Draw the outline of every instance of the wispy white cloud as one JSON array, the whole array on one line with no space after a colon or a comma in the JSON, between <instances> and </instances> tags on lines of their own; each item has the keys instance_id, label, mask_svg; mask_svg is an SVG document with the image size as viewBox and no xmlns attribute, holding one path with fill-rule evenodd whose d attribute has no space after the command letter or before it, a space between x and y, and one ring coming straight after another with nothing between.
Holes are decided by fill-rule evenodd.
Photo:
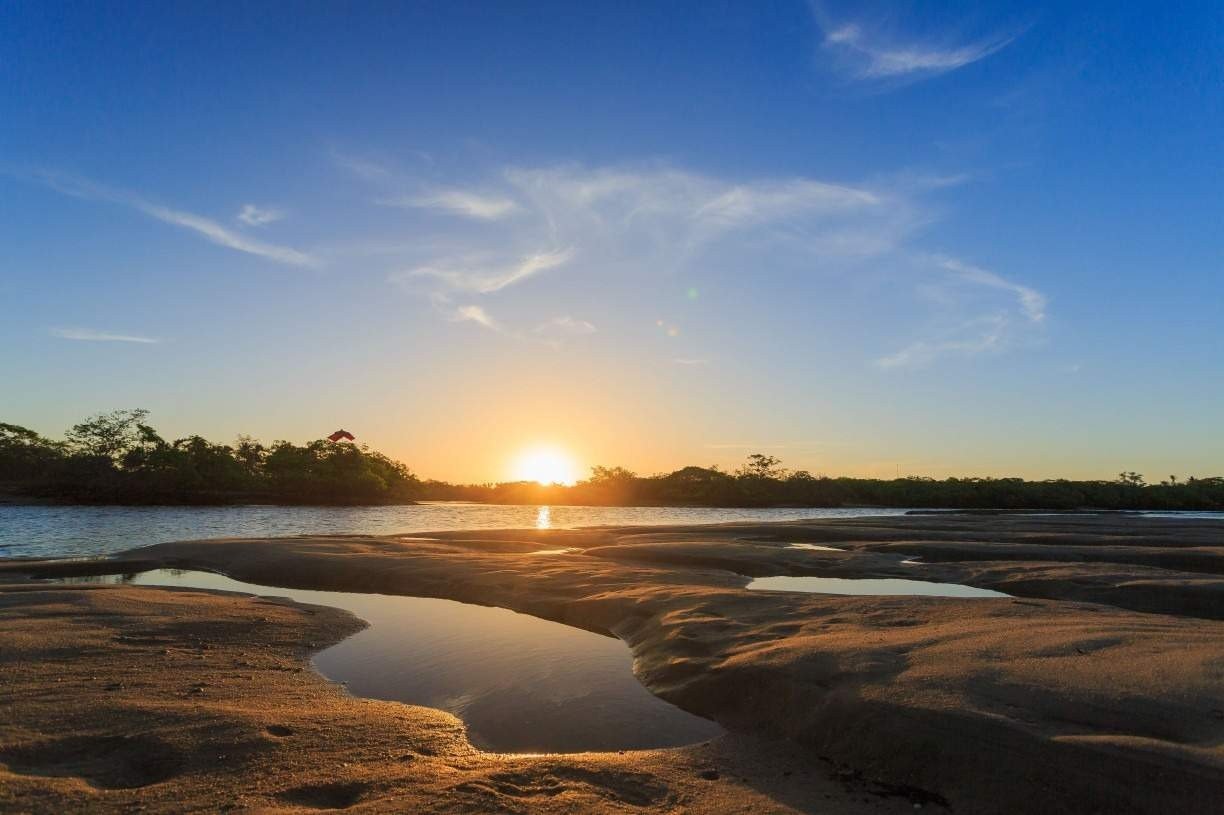
<instances>
[{"instance_id":1,"label":"wispy white cloud","mask_svg":"<svg viewBox=\"0 0 1224 815\"><path fill-rule=\"evenodd\" d=\"M444 259L437 265L427 265L394 273L390 277L393 282L406 284L414 278L431 278L441 283L450 290L482 294L491 294L547 270L563 265L571 259L574 253L572 249L559 249L534 253L507 264L485 256Z\"/></svg>"},{"instance_id":2,"label":"wispy white cloud","mask_svg":"<svg viewBox=\"0 0 1224 815\"><path fill-rule=\"evenodd\" d=\"M395 177L395 172L388 164L373 158L346 153L333 149L330 154L333 162L339 167L354 176L366 182L373 183L383 183L392 181Z\"/></svg>"},{"instance_id":3,"label":"wispy white cloud","mask_svg":"<svg viewBox=\"0 0 1224 815\"><path fill-rule=\"evenodd\" d=\"M534 329L534 333L544 335L552 334L573 336L586 335L596 333L596 326L589 321L577 319L567 315L556 317L541 324Z\"/></svg>"},{"instance_id":4,"label":"wispy white cloud","mask_svg":"<svg viewBox=\"0 0 1224 815\"><path fill-rule=\"evenodd\" d=\"M1034 335L1046 319L1048 298L1034 288L1014 282L996 273L947 256L937 255L919 259L932 269L945 273L945 279L926 284L925 293L942 307L942 320L929 328L932 337L915 340L893 353L876 359L876 366L885 369L924 367L945 356L966 357L1003 352ZM977 317L964 318L965 311L978 311Z\"/></svg>"},{"instance_id":5,"label":"wispy white cloud","mask_svg":"<svg viewBox=\"0 0 1224 815\"><path fill-rule=\"evenodd\" d=\"M283 264L310 267L320 266L319 260L308 253L287 247L259 241L237 233L210 219L190 212L169 208L132 193L107 187L82 178L54 172L43 171L30 174L32 178L61 193L81 199L103 201L127 206L157 220L190 230L221 246L268 259Z\"/></svg>"},{"instance_id":6,"label":"wispy white cloud","mask_svg":"<svg viewBox=\"0 0 1224 815\"><path fill-rule=\"evenodd\" d=\"M663 167L633 170L609 168L589 170L571 164L547 168L515 168L505 171L506 181L561 228L584 219L610 230L659 225L668 229L723 231L789 219L837 217L882 207L886 197L873 190L801 178L771 179L737 183Z\"/></svg>"},{"instance_id":7,"label":"wispy white cloud","mask_svg":"<svg viewBox=\"0 0 1224 815\"><path fill-rule=\"evenodd\" d=\"M828 32L825 38L826 47L844 50L854 58L858 66L857 73L864 78L890 78L917 74L932 75L943 73L974 63L1006 47L1014 38L1010 36L976 42L966 45L942 48L918 43L889 43L873 40L859 25L849 24Z\"/></svg>"},{"instance_id":8,"label":"wispy white cloud","mask_svg":"<svg viewBox=\"0 0 1224 815\"><path fill-rule=\"evenodd\" d=\"M957 274L966 281L1001 290L1014 294L1026 318L1031 322L1039 323L1044 320L1048 300L1042 293L1030 287L1015 283L995 273L960 261L954 258L938 256L937 261L946 269Z\"/></svg>"},{"instance_id":9,"label":"wispy white cloud","mask_svg":"<svg viewBox=\"0 0 1224 815\"><path fill-rule=\"evenodd\" d=\"M921 340L912 343L892 354L882 357L876 361L877 366L884 369L925 366L946 355L972 356L988 352L996 352L1002 349L1008 322L1007 317L997 316L980 321L972 321L960 327L961 331L968 335L961 338L935 341Z\"/></svg>"},{"instance_id":10,"label":"wispy white cloud","mask_svg":"<svg viewBox=\"0 0 1224 815\"><path fill-rule=\"evenodd\" d=\"M291 248L259 241L234 233L212 220L189 212L175 210L147 202L133 201L134 206L153 218L194 231L216 244L283 264L307 267L316 267L321 265L317 259L308 253Z\"/></svg>"},{"instance_id":11,"label":"wispy white cloud","mask_svg":"<svg viewBox=\"0 0 1224 815\"><path fill-rule=\"evenodd\" d=\"M862 286L879 286L890 299L917 288L920 300L939 313L926 326L913 329L903 348L875 361L882 368L913 366L956 354L965 356L1012 348L1027 327L1043 323L1048 303L1041 292L996 273L947 256L917 253L908 247L911 236L933 220L935 211L920 199L925 191L965 181L961 176L910 175L860 184L838 183L802 177L729 180L663 165L592 168L567 164L542 167L511 167L480 180L470 189L446 188L452 202L514 202L514 218L472 217L470 223L435 224L421 220L412 264L388 276L392 282L429 298L447 319L470 322L522 340L538 340L559 348L563 339L594 331L589 319L544 317L540 305L577 307L598 322L602 302L589 300L591 291L620 292L617 301L640 301L643 309L660 309L658 298L682 281L709 274L731 286L749 285L770 275L856 275L870 278ZM710 364L697 347L690 356L670 357L672 364L690 367ZM675 320L657 321L669 338L681 333ZM454 307L473 295L481 305ZM485 309L496 299L497 321Z\"/></svg>"},{"instance_id":12,"label":"wispy white cloud","mask_svg":"<svg viewBox=\"0 0 1224 815\"><path fill-rule=\"evenodd\" d=\"M440 225L421 222L415 242L420 260L387 276L392 283L432 298L465 295L511 298L501 330L516 337L544 339L538 307L540 289L531 287L531 299L517 295L523 282L548 276L550 296L576 278L603 280L610 286L652 286L655 279L736 263L736 274L758 274L762 265L800 268L859 261L889 253L927 217L913 202L907 186L855 185L798 177L731 181L661 165L594 168L568 164L542 167L509 167L467 188L447 187L445 197L408 193L396 203L464 212L472 223ZM544 323L553 336L577 328ZM452 306L439 310L453 319ZM512 204L513 217L501 217Z\"/></svg>"},{"instance_id":13,"label":"wispy white cloud","mask_svg":"<svg viewBox=\"0 0 1224 815\"><path fill-rule=\"evenodd\" d=\"M705 220L729 228L750 224L767 222L799 213L811 215L838 214L879 205L882 198L869 190L824 183L805 179L794 179L779 182L771 181L734 185L699 207L692 216L699 221Z\"/></svg>"},{"instance_id":14,"label":"wispy white cloud","mask_svg":"<svg viewBox=\"0 0 1224 815\"><path fill-rule=\"evenodd\" d=\"M478 220L495 221L512 215L521 209L513 199L496 195L490 195L456 189L434 191L425 195L394 198L382 202L388 205L430 209Z\"/></svg>"},{"instance_id":15,"label":"wispy white cloud","mask_svg":"<svg viewBox=\"0 0 1224 815\"><path fill-rule=\"evenodd\" d=\"M521 338L542 342L553 349L558 350L577 338L584 337L597 333L597 328L592 322L567 315L552 318L536 326L526 335L522 335Z\"/></svg>"},{"instance_id":16,"label":"wispy white cloud","mask_svg":"<svg viewBox=\"0 0 1224 815\"><path fill-rule=\"evenodd\" d=\"M452 320L460 322L467 321L475 323L487 329L500 332L503 330L500 324L490 316L484 308L478 305L464 305L454 309L452 313Z\"/></svg>"},{"instance_id":17,"label":"wispy white cloud","mask_svg":"<svg viewBox=\"0 0 1224 815\"><path fill-rule=\"evenodd\" d=\"M58 327L50 330L51 334L56 337L68 340L90 342L110 342L148 344L159 344L159 339L145 336L101 331L86 328Z\"/></svg>"},{"instance_id":18,"label":"wispy white cloud","mask_svg":"<svg viewBox=\"0 0 1224 815\"><path fill-rule=\"evenodd\" d=\"M839 67L850 76L861 80L885 82L902 82L931 77L953 71L984 59L1006 47L1016 39L1016 33L999 33L969 42L957 42L947 36L925 41L899 32L885 20L848 20L827 10L824 3L812 0L811 5L815 18L823 33L822 46L836 61Z\"/></svg>"},{"instance_id":19,"label":"wispy white cloud","mask_svg":"<svg viewBox=\"0 0 1224 815\"><path fill-rule=\"evenodd\" d=\"M667 275L691 266L715 245L736 237L739 252L748 252L753 243L770 244L777 255L783 246L814 256L866 257L885 250L916 222L914 209L885 191L798 178L733 182L663 166L589 169L574 164L539 168L511 168L503 172L505 185L525 210L514 222L513 241L569 246L582 257L581 268L591 273L618 274L629 278L640 274Z\"/></svg>"},{"instance_id":20,"label":"wispy white cloud","mask_svg":"<svg viewBox=\"0 0 1224 815\"><path fill-rule=\"evenodd\" d=\"M245 204L237 216L237 219L250 226L263 226L281 220L285 217L284 211L276 208L262 207L252 204Z\"/></svg>"}]
</instances>

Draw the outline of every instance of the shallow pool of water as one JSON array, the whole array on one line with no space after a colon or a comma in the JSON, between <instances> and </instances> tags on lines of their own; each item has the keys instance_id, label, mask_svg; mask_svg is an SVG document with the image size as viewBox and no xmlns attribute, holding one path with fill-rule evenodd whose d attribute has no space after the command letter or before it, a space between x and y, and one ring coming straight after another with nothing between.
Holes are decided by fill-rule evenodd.
<instances>
[{"instance_id":1,"label":"shallow pool of water","mask_svg":"<svg viewBox=\"0 0 1224 815\"><path fill-rule=\"evenodd\" d=\"M500 752L567 752L668 747L705 741L723 732L717 724L685 712L650 693L632 674L632 654L621 640L503 609L430 598L290 589L249 584L211 573L156 570L122 580L137 585L194 587L288 597L299 602L343 608L370 623L368 628L317 654L313 664L326 678L344 683L353 695L444 709L464 720L471 742L482 749Z\"/></svg>"},{"instance_id":2,"label":"shallow pool of water","mask_svg":"<svg viewBox=\"0 0 1224 815\"><path fill-rule=\"evenodd\" d=\"M987 589L955 584L894 578L870 579L859 579L806 576L774 576L753 579L748 585L747 589L850 595L906 595L965 598L1006 597L1011 595Z\"/></svg>"}]
</instances>

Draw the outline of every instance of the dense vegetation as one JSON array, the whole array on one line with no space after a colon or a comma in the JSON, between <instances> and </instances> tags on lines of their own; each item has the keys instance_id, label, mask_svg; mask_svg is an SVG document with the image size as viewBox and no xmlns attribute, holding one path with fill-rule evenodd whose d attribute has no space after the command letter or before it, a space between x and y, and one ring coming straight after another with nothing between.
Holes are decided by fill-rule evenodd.
<instances>
[{"instance_id":1,"label":"dense vegetation","mask_svg":"<svg viewBox=\"0 0 1224 815\"><path fill-rule=\"evenodd\" d=\"M405 465L360 445L319 440L300 445L280 440L267 447L244 435L232 445L215 444L196 435L167 442L146 421L146 411L132 410L99 415L72 427L61 441L49 440L24 427L0 423L0 493L63 501L142 504L271 502L297 504L386 504L426 499L515 504L834 507L864 505L934 508L1224 510L1224 477L1176 479L1149 485L1138 473L1128 472L1111 481L1025 480L1014 478L928 478L870 479L816 476L806 471L787 471L775 457L754 453L738 471L691 466L663 475L640 476L621 467L593 467L590 478L573 486L543 485L533 482L467 485L418 480Z\"/></svg>"},{"instance_id":2,"label":"dense vegetation","mask_svg":"<svg viewBox=\"0 0 1224 815\"><path fill-rule=\"evenodd\" d=\"M300 446L280 440L267 447L248 437L240 437L233 446L215 444L197 435L166 442L146 421L147 411L130 409L96 416L69 429L63 441L51 441L24 427L0 423L0 481L11 494L85 503L165 504L173 503L210 504L261 502L316 504L364 504L412 502L419 494L420 482L404 465L363 446L318 440Z\"/></svg>"},{"instance_id":3,"label":"dense vegetation","mask_svg":"<svg viewBox=\"0 0 1224 815\"><path fill-rule=\"evenodd\" d=\"M1113 481L1025 480L1017 478L950 478L942 480L920 477L877 479L815 476L806 471L787 471L775 457L755 454L736 472L726 472L716 467L686 467L668 474L642 477L620 467L594 467L590 478L571 487L543 486L529 481L464 487L433 481L425 481L423 496L434 500L459 500L520 504L735 506L746 507L779 506L830 507L866 505L921 508L1046 509L1224 510L1224 477L1175 479L1149 485L1138 473L1123 473Z\"/></svg>"}]
</instances>

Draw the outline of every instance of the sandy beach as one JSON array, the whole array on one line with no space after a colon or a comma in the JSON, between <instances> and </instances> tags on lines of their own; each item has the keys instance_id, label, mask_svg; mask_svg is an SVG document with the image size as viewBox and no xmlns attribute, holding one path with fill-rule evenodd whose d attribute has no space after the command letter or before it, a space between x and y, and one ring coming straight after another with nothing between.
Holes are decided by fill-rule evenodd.
<instances>
[{"instance_id":1,"label":"sandy beach","mask_svg":"<svg viewBox=\"0 0 1224 815\"><path fill-rule=\"evenodd\" d=\"M6 811L263 811L271 809L450 812L1069 812L1217 812L1224 797L1224 522L1128 516L929 515L779 524L436 533L404 537L308 537L159 544L104 561L10 561L0 564L0 808ZM211 571L261 585L436 597L505 608L620 638L633 650L637 676L654 694L725 727L728 733L707 744L666 750L508 757L474 749L455 716L426 708L355 698L310 670L309 655L359 630L363 623L344 612L281 600L195 590L37 583L30 578L132 572L165 567ZM774 575L917 579L989 588L1011 596L994 599L849 596L747 590L751 577Z\"/></svg>"}]
</instances>

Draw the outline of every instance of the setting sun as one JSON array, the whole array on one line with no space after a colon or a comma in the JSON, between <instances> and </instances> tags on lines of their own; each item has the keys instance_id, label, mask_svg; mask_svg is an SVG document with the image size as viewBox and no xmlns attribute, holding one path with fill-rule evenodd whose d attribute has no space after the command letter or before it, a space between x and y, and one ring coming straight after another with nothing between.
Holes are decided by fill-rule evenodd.
<instances>
[{"instance_id":1,"label":"setting sun","mask_svg":"<svg viewBox=\"0 0 1224 815\"><path fill-rule=\"evenodd\" d=\"M533 481L546 485L553 484L572 485L576 482L577 468L568 454L555 448L542 447L529 449L520 454L513 465L513 476L516 480Z\"/></svg>"}]
</instances>

